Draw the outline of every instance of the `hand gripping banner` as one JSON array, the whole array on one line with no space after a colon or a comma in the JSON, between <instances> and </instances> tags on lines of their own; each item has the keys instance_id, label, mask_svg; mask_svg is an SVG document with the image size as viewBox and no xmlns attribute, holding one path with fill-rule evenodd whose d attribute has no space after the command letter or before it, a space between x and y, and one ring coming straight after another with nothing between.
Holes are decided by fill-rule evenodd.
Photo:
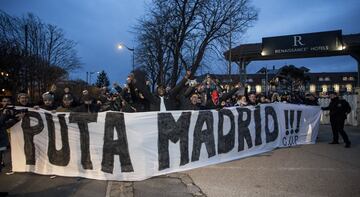
<instances>
[{"instance_id":1,"label":"hand gripping banner","mask_svg":"<svg viewBox=\"0 0 360 197\"><path fill-rule=\"evenodd\" d=\"M278 147L286 147L304 144L314 144L319 130L320 111L319 107L278 103L260 105L255 107L237 107L218 110L129 113L114 112L88 113L51 113L47 111L29 109L23 120L11 128L12 170L18 172L33 172L39 174L89 178L103 180L136 181L159 175L191 169L238 159L270 151Z\"/></svg>"}]
</instances>

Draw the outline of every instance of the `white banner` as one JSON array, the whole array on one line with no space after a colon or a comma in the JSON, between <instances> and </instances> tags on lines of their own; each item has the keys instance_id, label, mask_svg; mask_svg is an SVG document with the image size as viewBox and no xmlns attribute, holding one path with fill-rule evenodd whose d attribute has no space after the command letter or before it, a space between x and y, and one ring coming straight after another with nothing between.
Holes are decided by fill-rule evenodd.
<instances>
[{"instance_id":1,"label":"white banner","mask_svg":"<svg viewBox=\"0 0 360 197\"><path fill-rule=\"evenodd\" d=\"M89 178L103 180L136 181L163 174L187 170L237 159L270 151L278 147L285 147L303 144L314 144L319 129L320 107L276 103L274 104L266 104L255 107L231 108L219 110L155 112L135 113L105 112L92 114L78 113L52 113L39 110L30 110L21 122L17 123L11 130L12 163L14 172L33 172L41 174Z\"/></svg>"}]
</instances>

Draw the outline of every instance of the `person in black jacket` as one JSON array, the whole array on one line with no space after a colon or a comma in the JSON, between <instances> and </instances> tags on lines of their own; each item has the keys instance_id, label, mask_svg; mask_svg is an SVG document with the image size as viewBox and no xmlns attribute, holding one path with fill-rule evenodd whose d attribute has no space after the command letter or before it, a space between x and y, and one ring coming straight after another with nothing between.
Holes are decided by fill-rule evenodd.
<instances>
[{"instance_id":1,"label":"person in black jacket","mask_svg":"<svg viewBox=\"0 0 360 197\"><path fill-rule=\"evenodd\" d=\"M92 113L97 113L99 110L99 106L94 103L94 99L88 94L84 95L83 95L81 99L82 104L76 107L73 111L77 112Z\"/></svg>"},{"instance_id":2,"label":"person in black jacket","mask_svg":"<svg viewBox=\"0 0 360 197\"><path fill-rule=\"evenodd\" d=\"M255 92L250 92L248 95L247 102L248 100L248 105L252 106L256 106L258 103L257 99L256 94Z\"/></svg>"},{"instance_id":3,"label":"person in black jacket","mask_svg":"<svg viewBox=\"0 0 360 197\"><path fill-rule=\"evenodd\" d=\"M180 104L180 109L183 110L203 110L207 108L202 105L201 106L201 101L197 92L194 92L195 89L196 88L191 85L185 90L185 92L181 94L180 93L178 97Z\"/></svg>"},{"instance_id":4,"label":"person in black jacket","mask_svg":"<svg viewBox=\"0 0 360 197\"><path fill-rule=\"evenodd\" d=\"M147 87L144 80L145 76L143 72L139 70L135 70L133 74L131 74L130 79L131 77L129 85L130 84L134 86L134 88L130 88L131 91L135 89L136 88L142 95L148 104L150 111L161 111L176 110L179 108L178 105L178 96L181 90L185 85L191 73L190 71L187 71L185 77L172 89L167 93L166 94L165 87L161 85L160 84L157 88L157 94L152 95L150 91ZM134 93L131 94L134 95Z\"/></svg>"},{"instance_id":5,"label":"person in black jacket","mask_svg":"<svg viewBox=\"0 0 360 197\"><path fill-rule=\"evenodd\" d=\"M323 107L322 110L330 110L330 121L332 129L333 135L333 141L329 143L332 144L339 144L338 137L339 139L339 132L342 137L345 143L345 148L350 148L351 144L351 143L345 131L344 130L344 124L346 117L347 119L347 114L351 112L351 108L349 104L346 100L342 99L339 99L339 98L335 92L331 92L329 93L331 100L331 101L328 107Z\"/></svg>"},{"instance_id":6,"label":"person in black jacket","mask_svg":"<svg viewBox=\"0 0 360 197\"><path fill-rule=\"evenodd\" d=\"M3 155L9 145L9 140L7 132L7 129L12 127L15 124L22 118L24 117L25 113L17 113L20 111L16 111L13 105L11 105L11 101L9 97L5 97L1 99L0 118L0 168L0 172L3 166L4 167Z\"/></svg>"},{"instance_id":7,"label":"person in black jacket","mask_svg":"<svg viewBox=\"0 0 360 197\"><path fill-rule=\"evenodd\" d=\"M57 108L56 111L57 112L72 112L74 110L74 106L73 104L74 100L72 96L72 94L66 94L63 96L62 105Z\"/></svg>"},{"instance_id":8,"label":"person in black jacket","mask_svg":"<svg viewBox=\"0 0 360 197\"><path fill-rule=\"evenodd\" d=\"M304 103L305 105L309 105L318 106L319 104L318 105L318 100L313 94L309 93L308 92L305 96L305 100Z\"/></svg>"}]
</instances>

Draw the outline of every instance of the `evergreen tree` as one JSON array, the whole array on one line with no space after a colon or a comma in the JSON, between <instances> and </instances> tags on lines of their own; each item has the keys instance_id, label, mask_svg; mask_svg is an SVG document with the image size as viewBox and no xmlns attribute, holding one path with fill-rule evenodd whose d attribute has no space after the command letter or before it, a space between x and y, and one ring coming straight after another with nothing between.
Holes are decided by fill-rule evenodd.
<instances>
[{"instance_id":1,"label":"evergreen tree","mask_svg":"<svg viewBox=\"0 0 360 197\"><path fill-rule=\"evenodd\" d=\"M110 84L109 80L105 71L103 69L99 74L96 82L96 86L100 88L103 87L108 87Z\"/></svg>"}]
</instances>

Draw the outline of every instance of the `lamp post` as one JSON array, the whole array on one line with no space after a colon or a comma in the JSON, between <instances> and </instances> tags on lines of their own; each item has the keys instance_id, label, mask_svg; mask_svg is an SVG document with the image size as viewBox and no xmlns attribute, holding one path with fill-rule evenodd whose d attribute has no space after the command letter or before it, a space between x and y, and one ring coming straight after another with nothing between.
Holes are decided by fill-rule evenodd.
<instances>
[{"instance_id":1,"label":"lamp post","mask_svg":"<svg viewBox=\"0 0 360 197\"><path fill-rule=\"evenodd\" d=\"M132 70L134 70L135 64L134 60L134 56L135 48L130 48L127 46L121 43L117 45L117 48L120 50L124 48L125 48L130 51L132 52Z\"/></svg>"},{"instance_id":2,"label":"lamp post","mask_svg":"<svg viewBox=\"0 0 360 197\"><path fill-rule=\"evenodd\" d=\"M87 82L90 86L91 84L91 75L96 73L99 74L100 72L99 71L95 72L96 71L89 71L91 72L86 72L87 76Z\"/></svg>"},{"instance_id":3,"label":"lamp post","mask_svg":"<svg viewBox=\"0 0 360 197\"><path fill-rule=\"evenodd\" d=\"M268 87L268 70L266 65L265 70L265 94L267 98L269 92Z\"/></svg>"}]
</instances>

